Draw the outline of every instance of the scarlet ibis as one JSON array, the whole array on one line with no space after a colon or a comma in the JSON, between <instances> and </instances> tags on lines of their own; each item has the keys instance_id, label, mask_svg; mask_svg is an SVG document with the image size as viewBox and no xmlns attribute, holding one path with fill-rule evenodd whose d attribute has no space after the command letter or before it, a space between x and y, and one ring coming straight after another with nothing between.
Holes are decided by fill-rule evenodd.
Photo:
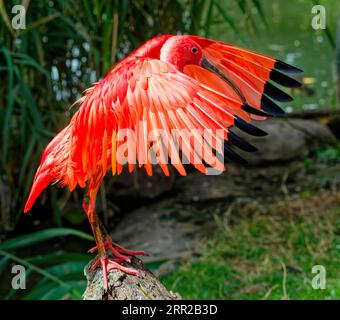
<instances>
[{"instance_id":1,"label":"scarlet ibis","mask_svg":"<svg viewBox=\"0 0 340 320\"><path fill-rule=\"evenodd\" d=\"M181 175L185 176L186 172L179 154L183 155L200 171L207 174L207 164L218 170L224 170L224 165L218 157L217 147L224 144L224 154L234 160L243 161L231 144L248 151L256 151L255 147L242 139L229 129L234 126L252 135L261 136L267 134L249 123L252 119L263 120L270 116L282 115L283 111L273 100L281 102L292 101L291 96L277 88L272 82L291 88L300 86L299 82L288 75L303 71L274 58L226 43L190 35L161 35L151 39L112 68L104 78L87 90L75 104L79 105L68 126L55 136L43 152L24 211L29 211L40 193L52 182L64 187L68 186L71 192L78 186L87 189L82 204L92 229L96 245L90 252L98 251L98 258L92 267L101 266L103 270L104 286L107 290L107 275L110 270L117 269L130 274L138 275L138 271L121 264L129 262L132 255L144 255L144 251L130 251L114 243L100 222L95 211L96 196L102 181L108 170L114 175L122 173L124 162L119 159L123 156L131 173L136 164L145 168L148 175L152 175L152 149L157 156L157 161L166 176L170 174L165 153L168 152L171 163ZM126 129L135 134L133 138L121 132ZM153 131L163 133L154 135L151 142L148 135ZM194 134L190 136L183 134L183 130ZM125 145L122 152L119 156L119 150ZM178 134L171 134L174 129ZM113 257L108 256L107 249Z\"/></svg>"}]
</instances>

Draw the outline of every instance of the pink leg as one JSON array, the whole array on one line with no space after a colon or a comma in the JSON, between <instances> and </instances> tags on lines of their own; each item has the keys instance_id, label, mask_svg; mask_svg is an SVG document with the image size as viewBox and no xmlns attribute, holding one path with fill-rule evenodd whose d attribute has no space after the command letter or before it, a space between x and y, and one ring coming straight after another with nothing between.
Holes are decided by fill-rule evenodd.
<instances>
[{"instance_id":1,"label":"pink leg","mask_svg":"<svg viewBox=\"0 0 340 320\"><path fill-rule=\"evenodd\" d=\"M138 271L131 268L128 268L121 265L122 262L130 261L130 257L123 254L120 251L114 244L110 243L105 244L105 242L108 242L108 236L106 236L101 227L101 223L96 214L94 210L95 208L95 202L98 186L90 188L89 189L83 201L83 207L88 217L93 233L97 245L93 250L92 248L91 252L98 250L98 257L91 267L93 269L101 266L103 271L103 275L104 287L106 291L108 288L108 272L111 270L116 269L129 274L135 275L139 275ZM107 246L109 250L110 249L114 256L114 258L109 258L105 250Z\"/></svg>"}]
</instances>

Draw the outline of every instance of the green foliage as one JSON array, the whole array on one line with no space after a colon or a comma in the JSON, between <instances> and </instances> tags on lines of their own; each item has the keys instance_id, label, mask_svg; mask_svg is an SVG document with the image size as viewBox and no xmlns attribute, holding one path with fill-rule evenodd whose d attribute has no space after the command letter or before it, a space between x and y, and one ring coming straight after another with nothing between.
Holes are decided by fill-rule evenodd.
<instances>
[{"instance_id":1,"label":"green foliage","mask_svg":"<svg viewBox=\"0 0 340 320\"><path fill-rule=\"evenodd\" d=\"M85 233L77 230L66 228L55 228L41 231L16 237L5 241L0 244L0 256L4 256L0 260L0 275L4 282L6 278L5 275L8 271L10 262L18 263L26 267L26 281L30 283L30 288L20 295L17 290L9 288L7 292L3 298L8 299L16 298L25 299L35 299L48 300L68 298L80 300L86 286L85 280L83 274L84 267L89 260L89 256L85 254L74 253L59 251L52 253L34 255L27 257L19 257L15 252L19 252L23 255L22 249L28 249L30 252L36 245L41 244L49 240L58 238L62 236L74 236L80 239L92 240L92 237ZM10 283L10 278L7 282Z\"/></svg>"},{"instance_id":2,"label":"green foliage","mask_svg":"<svg viewBox=\"0 0 340 320\"><path fill-rule=\"evenodd\" d=\"M335 186L336 176L337 178L337 172L332 170L327 174L321 175L317 174L320 166L327 167L331 168L334 165L335 169L340 162L340 149L339 142L331 145L325 145L317 148L311 151L305 153L302 158L306 172L316 175L311 183L306 186L305 192L316 190L323 188L331 188Z\"/></svg>"},{"instance_id":3,"label":"green foliage","mask_svg":"<svg viewBox=\"0 0 340 320\"><path fill-rule=\"evenodd\" d=\"M333 165L339 163L340 163L340 146L324 146L314 151L315 157L318 161L327 165Z\"/></svg>"},{"instance_id":4,"label":"green foliage","mask_svg":"<svg viewBox=\"0 0 340 320\"><path fill-rule=\"evenodd\" d=\"M64 236L71 235L88 240L92 240L92 237L80 231L68 228L54 228L50 229L47 229L33 233L33 234L18 236L5 241L0 244L0 249L5 250L12 250L19 249L33 245L38 243L44 241L60 236Z\"/></svg>"}]
</instances>

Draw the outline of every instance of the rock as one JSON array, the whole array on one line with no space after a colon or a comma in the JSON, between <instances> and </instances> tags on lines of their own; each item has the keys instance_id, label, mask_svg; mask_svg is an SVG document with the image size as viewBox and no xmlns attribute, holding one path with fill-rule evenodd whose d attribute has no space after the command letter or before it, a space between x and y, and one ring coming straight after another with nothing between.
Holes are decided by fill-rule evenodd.
<instances>
[{"instance_id":1,"label":"rock","mask_svg":"<svg viewBox=\"0 0 340 320\"><path fill-rule=\"evenodd\" d=\"M147 208L144 207L133 211L125 215L124 219L118 223L112 233L113 239L125 247L132 250L143 250L150 254L150 257L143 257L144 261L157 259L157 260L177 258L187 254L198 245L198 241L197 237L192 237L195 233L199 234L200 227L191 220L194 213L172 203L172 201L163 200L155 205L152 205Z\"/></svg>"},{"instance_id":2,"label":"rock","mask_svg":"<svg viewBox=\"0 0 340 320\"><path fill-rule=\"evenodd\" d=\"M228 172L225 172L220 175L205 175L199 172L194 172L185 177L179 177L174 186L177 191L178 197L181 201L188 202L200 202L220 199L235 198L244 195L244 186L231 176L230 171L237 175L238 168L232 166L228 168Z\"/></svg>"},{"instance_id":3,"label":"rock","mask_svg":"<svg viewBox=\"0 0 340 320\"><path fill-rule=\"evenodd\" d=\"M327 125L329 125L328 126L332 132L337 138L338 139L340 139L340 115L336 115L332 117L331 117Z\"/></svg>"},{"instance_id":4,"label":"rock","mask_svg":"<svg viewBox=\"0 0 340 320\"><path fill-rule=\"evenodd\" d=\"M236 128L233 129L233 131L250 143L257 147L259 151L252 153L250 153L237 150L239 154L243 157L252 165L261 165L267 163L288 161L293 159L302 154L307 150L321 144L329 143L336 141L335 137L327 126L312 120L283 118L281 119L269 119L265 121L255 121L253 124L269 134L264 137L255 137L247 134Z\"/></svg>"},{"instance_id":5,"label":"rock","mask_svg":"<svg viewBox=\"0 0 340 320\"><path fill-rule=\"evenodd\" d=\"M197 172L192 173L186 177L179 177L175 183L174 188L177 192L177 198L184 203L214 202L221 201L230 203L236 199L244 198L255 199L260 196L269 195L272 197L282 195L281 185L285 181L291 185L302 180L305 171L302 163L292 162L288 164L279 164L256 168L252 167L242 167L232 164L228 165L228 170L220 175L216 176L207 176Z\"/></svg>"},{"instance_id":6,"label":"rock","mask_svg":"<svg viewBox=\"0 0 340 320\"><path fill-rule=\"evenodd\" d=\"M131 196L131 195L142 198L147 198L151 199L156 197L165 192L171 190L175 177L175 173L172 167L168 166L170 173L169 177L165 176L162 170L159 166L153 166L153 174L151 177L147 175L144 168L136 169L131 175L125 167L121 175L117 177L114 183L115 196Z\"/></svg>"}]
</instances>

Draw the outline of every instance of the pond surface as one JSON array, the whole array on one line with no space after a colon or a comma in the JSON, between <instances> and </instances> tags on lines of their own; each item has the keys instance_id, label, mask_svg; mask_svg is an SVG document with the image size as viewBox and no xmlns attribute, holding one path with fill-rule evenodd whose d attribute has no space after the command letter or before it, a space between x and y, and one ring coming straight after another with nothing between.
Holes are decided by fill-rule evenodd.
<instances>
[{"instance_id":1,"label":"pond surface","mask_svg":"<svg viewBox=\"0 0 340 320\"><path fill-rule=\"evenodd\" d=\"M236 34L233 30L226 31L225 23L211 28L211 38L215 38L274 56L286 62L297 66L305 71L301 78L305 85L303 89L291 92L296 100L284 105L287 112L296 109L309 109L319 107L334 107L336 102L335 97L335 87L333 78L335 53L327 35L328 31L335 39L336 16L340 6L338 1L329 0L325 1L319 1L326 9L326 30L313 30L312 25L312 19L316 15L312 13L313 1L307 0L285 1L281 0L271 1L261 1L268 26L266 27L261 17L255 8L251 16L255 24L255 28L250 24L251 19L246 17L239 21L234 18L240 16L239 9L233 1L225 3L224 7L229 17L233 18L240 33Z\"/></svg>"}]
</instances>

